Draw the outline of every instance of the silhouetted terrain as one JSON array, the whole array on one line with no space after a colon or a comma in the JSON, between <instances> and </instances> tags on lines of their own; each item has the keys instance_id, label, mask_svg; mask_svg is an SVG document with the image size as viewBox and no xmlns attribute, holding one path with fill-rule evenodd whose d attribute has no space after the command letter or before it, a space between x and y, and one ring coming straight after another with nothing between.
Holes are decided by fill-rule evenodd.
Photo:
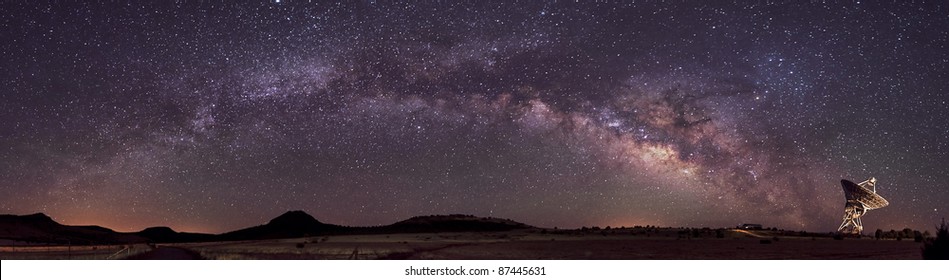
<instances>
[{"instance_id":1,"label":"silhouetted terrain","mask_svg":"<svg viewBox=\"0 0 949 280\"><path fill-rule=\"evenodd\" d=\"M453 232L480 232L503 231L532 228L531 226L505 219L477 217L469 215L450 215L418 216L386 226L368 227L350 227L323 223L303 211L290 211L271 220L265 224L216 235L212 234L177 232L168 227L151 227L138 232L128 233L120 233L100 226L71 226L61 225L42 213L21 216L11 215L0 215L0 239L50 244L118 244L151 242L156 243L176 243L275 239L327 235L369 234L420 233Z\"/></svg>"},{"instance_id":2,"label":"silhouetted terrain","mask_svg":"<svg viewBox=\"0 0 949 280\"><path fill-rule=\"evenodd\" d=\"M494 218L485 218L468 215L438 215L434 216L421 216L415 217L384 227L382 231L396 233L414 233L437 232L475 232L498 231L506 231L510 230L532 228L531 226L510 220Z\"/></svg>"},{"instance_id":3,"label":"silhouetted terrain","mask_svg":"<svg viewBox=\"0 0 949 280\"><path fill-rule=\"evenodd\" d=\"M338 234L344 232L344 227L336 225L327 224L320 222L308 214L302 211L290 211L273 219L266 224L221 234L219 240L253 240L304 237L303 236L327 234Z\"/></svg>"},{"instance_id":4,"label":"silhouetted terrain","mask_svg":"<svg viewBox=\"0 0 949 280\"><path fill-rule=\"evenodd\" d=\"M418 216L386 226L368 227L350 227L323 223L302 211L289 211L266 224L226 233L220 235L220 240L255 240L285 238L292 238L322 235L371 234L416 233L451 232L471 232L504 231L518 229L533 228L530 226L509 220L494 218L486 218L467 215L446 215Z\"/></svg>"},{"instance_id":5,"label":"silhouetted terrain","mask_svg":"<svg viewBox=\"0 0 949 280\"><path fill-rule=\"evenodd\" d=\"M20 216L0 215L0 241L13 243L0 247L0 259L329 259L920 259L921 241L842 236L834 233L816 233L787 231L776 229L683 228L644 226L611 228L585 227L578 229L551 229L537 228L510 220L462 215L418 216L389 225L372 227L349 227L321 222L303 211L290 211L263 224L218 235L177 232L167 227L152 227L138 232L122 233L95 226L65 226L42 214Z\"/></svg>"},{"instance_id":6,"label":"silhouetted terrain","mask_svg":"<svg viewBox=\"0 0 949 280\"><path fill-rule=\"evenodd\" d=\"M160 243L170 243L193 242L201 242L214 241L218 239L217 235L200 233L177 232L168 227L151 227L134 234L148 239L153 242Z\"/></svg>"},{"instance_id":7,"label":"silhouetted terrain","mask_svg":"<svg viewBox=\"0 0 949 280\"><path fill-rule=\"evenodd\" d=\"M37 243L58 244L115 244L148 242L147 238L131 233L119 233L107 228L96 226L70 226L59 224L45 214L38 213L24 216L10 215L0 215L0 239L4 239Z\"/></svg>"}]
</instances>

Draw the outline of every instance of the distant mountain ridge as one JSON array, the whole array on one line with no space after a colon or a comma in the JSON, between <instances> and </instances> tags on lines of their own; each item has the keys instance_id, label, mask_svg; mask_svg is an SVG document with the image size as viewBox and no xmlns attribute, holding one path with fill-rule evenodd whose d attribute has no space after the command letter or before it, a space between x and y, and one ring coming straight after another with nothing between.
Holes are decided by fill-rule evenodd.
<instances>
[{"instance_id":1,"label":"distant mountain ridge","mask_svg":"<svg viewBox=\"0 0 949 280\"><path fill-rule=\"evenodd\" d=\"M167 243L198 242L213 241L217 240L216 235L210 234L199 233L177 232L168 227L151 227L134 234L147 238L150 242Z\"/></svg>"},{"instance_id":2,"label":"distant mountain ridge","mask_svg":"<svg viewBox=\"0 0 949 280\"><path fill-rule=\"evenodd\" d=\"M477 231L502 231L518 229L533 228L525 224L505 219L482 217L478 217L471 215L446 215L418 216L383 227L395 232L439 232L462 231L466 232Z\"/></svg>"},{"instance_id":3,"label":"distant mountain ridge","mask_svg":"<svg viewBox=\"0 0 949 280\"><path fill-rule=\"evenodd\" d=\"M352 227L323 223L305 212L297 210L287 212L262 225L254 226L221 234L212 234L177 232L168 227L150 227L138 232L123 233L99 226L76 226L62 225L43 213L18 216L14 215L0 215L0 239L52 244L117 244L150 242L159 243L173 243L276 239L324 235L357 234L431 233L436 232L472 232L503 231L533 228L532 226L506 219L479 217L468 215L444 215L418 216L389 225L370 227Z\"/></svg>"},{"instance_id":4,"label":"distant mountain ridge","mask_svg":"<svg viewBox=\"0 0 949 280\"><path fill-rule=\"evenodd\" d=\"M107 244L130 243L139 243L149 241L145 238L131 233L121 233L99 226L69 226L60 224L48 216L42 213L21 216L11 215L0 215L0 239L5 239L38 243L69 244Z\"/></svg>"},{"instance_id":5,"label":"distant mountain ridge","mask_svg":"<svg viewBox=\"0 0 949 280\"><path fill-rule=\"evenodd\" d=\"M267 239L289 238L302 237L311 235L328 234L337 234L342 232L345 227L322 223L303 211L289 211L271 220L266 224L225 233L220 235L221 239L226 240L244 240Z\"/></svg>"}]
</instances>

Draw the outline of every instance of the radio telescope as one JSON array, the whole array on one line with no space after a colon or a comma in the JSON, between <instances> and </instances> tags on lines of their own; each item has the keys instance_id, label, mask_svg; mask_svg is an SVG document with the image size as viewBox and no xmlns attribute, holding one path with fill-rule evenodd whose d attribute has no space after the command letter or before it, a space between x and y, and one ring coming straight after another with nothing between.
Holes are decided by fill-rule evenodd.
<instances>
[{"instance_id":1,"label":"radio telescope","mask_svg":"<svg viewBox=\"0 0 949 280\"><path fill-rule=\"evenodd\" d=\"M837 232L855 234L861 234L863 227L861 217L866 214L869 210L882 208L890 204L882 197L876 193L875 187L876 179L872 177L871 178L858 184L856 184L848 180L840 180L846 197L845 212L842 223Z\"/></svg>"}]
</instances>

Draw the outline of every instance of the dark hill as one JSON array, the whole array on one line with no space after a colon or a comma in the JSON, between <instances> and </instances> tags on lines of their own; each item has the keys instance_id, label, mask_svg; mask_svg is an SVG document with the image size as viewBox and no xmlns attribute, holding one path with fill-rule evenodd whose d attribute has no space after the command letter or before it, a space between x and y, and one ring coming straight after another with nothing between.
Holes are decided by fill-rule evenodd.
<instances>
[{"instance_id":1,"label":"dark hill","mask_svg":"<svg viewBox=\"0 0 949 280\"><path fill-rule=\"evenodd\" d=\"M41 213L21 216L13 215L0 215L0 239L5 239L29 242L51 244L112 244L139 243L147 241L145 238L132 234L116 232L110 229L98 226L68 226L57 223L53 219Z\"/></svg>"},{"instance_id":2,"label":"dark hill","mask_svg":"<svg viewBox=\"0 0 949 280\"><path fill-rule=\"evenodd\" d=\"M532 228L532 227L525 224L505 219L478 217L470 215L454 215L446 215L418 216L383 227L390 232L409 232L413 233L432 232L475 232L498 231L506 231L510 230Z\"/></svg>"},{"instance_id":3,"label":"dark hill","mask_svg":"<svg viewBox=\"0 0 949 280\"><path fill-rule=\"evenodd\" d=\"M347 227L322 223L311 216L302 211L290 211L272 220L266 224L223 234L220 236L224 240L242 240L288 238L295 238L307 236L338 234L378 234L411 233L456 232L475 232L498 231L533 228L525 224L503 219L478 217L469 215L446 215L418 216L386 226L370 227Z\"/></svg>"},{"instance_id":4,"label":"dark hill","mask_svg":"<svg viewBox=\"0 0 949 280\"><path fill-rule=\"evenodd\" d=\"M346 228L341 226L322 223L303 211L289 211L273 219L266 224L221 234L220 238L224 240L249 240L264 239L295 238L307 236L347 233Z\"/></svg>"},{"instance_id":5,"label":"dark hill","mask_svg":"<svg viewBox=\"0 0 949 280\"><path fill-rule=\"evenodd\" d=\"M216 236L211 234L181 232L177 232L168 227L151 227L136 233L136 235L144 237L156 243L173 243L196 242L216 241Z\"/></svg>"},{"instance_id":6,"label":"dark hill","mask_svg":"<svg viewBox=\"0 0 949 280\"><path fill-rule=\"evenodd\" d=\"M37 213L33 214L20 216L10 215L2 215L0 219L10 218L13 221L17 221L25 224L42 225L46 225L51 226L60 225L51 218L43 213Z\"/></svg>"},{"instance_id":7,"label":"dark hill","mask_svg":"<svg viewBox=\"0 0 949 280\"><path fill-rule=\"evenodd\" d=\"M172 235L177 234L177 232L168 227L150 227L138 232L139 235L146 236L153 236L157 237L168 236Z\"/></svg>"},{"instance_id":8,"label":"dark hill","mask_svg":"<svg viewBox=\"0 0 949 280\"><path fill-rule=\"evenodd\" d=\"M11 215L0 215L0 239L53 244L119 244L153 242L158 243L172 243L296 238L309 236L351 234L433 233L440 232L474 232L503 231L532 228L531 226L505 219L479 217L468 215L448 215L418 216L386 226L368 227L348 227L323 223L303 211L289 211L271 220L265 224L238 230L218 235L180 232L167 227L151 227L135 233L119 233L107 228L96 226L70 226L62 225L42 213L21 216Z\"/></svg>"}]
</instances>

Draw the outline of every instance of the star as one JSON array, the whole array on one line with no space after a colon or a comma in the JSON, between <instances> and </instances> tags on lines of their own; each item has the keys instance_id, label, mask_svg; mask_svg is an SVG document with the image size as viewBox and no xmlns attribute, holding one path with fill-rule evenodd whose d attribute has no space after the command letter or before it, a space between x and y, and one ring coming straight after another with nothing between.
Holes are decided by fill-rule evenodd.
<instances>
[{"instance_id":1,"label":"star","mask_svg":"<svg viewBox=\"0 0 949 280\"><path fill-rule=\"evenodd\" d=\"M276 0L271 3L184 4L107 8L94 3L3 2L2 87L0 94L0 209L7 213L28 214L42 211L68 224L97 224L127 232L158 225L208 232L223 232L258 224L290 209L302 209L325 222L355 226L389 224L412 216L456 213L507 218L542 227L631 226L620 221L669 226L718 227L751 222L797 230L830 231L837 227L844 204L839 179L880 178L877 191L895 205L874 212L867 229L925 228L939 220L938 206L949 202L949 190L938 186L949 179L949 130L946 100L949 53L942 51L949 26L942 9L915 3L866 4L859 9L836 3L811 5L732 3L709 8L687 3L600 4L459 2L455 3L301 3Z\"/></svg>"}]
</instances>

